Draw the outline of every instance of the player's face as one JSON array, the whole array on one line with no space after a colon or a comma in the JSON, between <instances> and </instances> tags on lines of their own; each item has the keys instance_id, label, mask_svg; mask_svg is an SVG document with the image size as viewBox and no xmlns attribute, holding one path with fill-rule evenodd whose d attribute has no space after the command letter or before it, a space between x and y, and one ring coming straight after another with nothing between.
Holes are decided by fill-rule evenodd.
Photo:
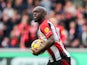
<instances>
[{"instance_id":1,"label":"player's face","mask_svg":"<svg viewBox=\"0 0 87 65\"><path fill-rule=\"evenodd\" d=\"M38 22L40 22L38 21L42 19L42 14L43 16L42 11L43 10L36 9L34 10L33 11L33 16L35 21Z\"/></svg>"}]
</instances>

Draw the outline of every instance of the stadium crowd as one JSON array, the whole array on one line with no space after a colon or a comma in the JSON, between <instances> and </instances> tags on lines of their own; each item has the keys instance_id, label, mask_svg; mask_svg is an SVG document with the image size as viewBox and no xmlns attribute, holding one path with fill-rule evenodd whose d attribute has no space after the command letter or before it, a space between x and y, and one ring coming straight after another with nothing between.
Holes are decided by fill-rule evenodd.
<instances>
[{"instance_id":1,"label":"stadium crowd","mask_svg":"<svg viewBox=\"0 0 87 65\"><path fill-rule=\"evenodd\" d=\"M32 41L36 39L37 39L37 35L38 23L37 23L33 21L32 10L35 6L42 6L46 8L48 13L47 17L46 18L50 20L56 27L56 28L60 28L60 32L62 41L63 43L66 47L75 48L86 48L87 46L87 0L0 0L0 48L25 48L30 47Z\"/></svg>"}]
</instances>

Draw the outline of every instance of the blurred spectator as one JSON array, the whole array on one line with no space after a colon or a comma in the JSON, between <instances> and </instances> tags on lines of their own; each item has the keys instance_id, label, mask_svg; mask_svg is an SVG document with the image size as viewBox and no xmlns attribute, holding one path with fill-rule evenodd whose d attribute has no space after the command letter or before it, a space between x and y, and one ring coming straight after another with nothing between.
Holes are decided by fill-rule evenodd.
<instances>
[{"instance_id":1,"label":"blurred spectator","mask_svg":"<svg viewBox=\"0 0 87 65\"><path fill-rule=\"evenodd\" d=\"M76 37L77 39L77 34L78 36L77 32L78 34L77 30L76 26L77 27L75 22L73 20L71 23L70 21L69 28L69 36L68 36L70 41L73 41Z\"/></svg>"},{"instance_id":2,"label":"blurred spectator","mask_svg":"<svg viewBox=\"0 0 87 65\"><path fill-rule=\"evenodd\" d=\"M12 30L14 26L20 23L21 17L18 13L17 10L14 10L14 15L10 20L11 26L12 24Z\"/></svg>"},{"instance_id":3,"label":"blurred spectator","mask_svg":"<svg viewBox=\"0 0 87 65\"><path fill-rule=\"evenodd\" d=\"M87 7L87 0L83 0L83 5L86 9Z\"/></svg>"},{"instance_id":4,"label":"blurred spectator","mask_svg":"<svg viewBox=\"0 0 87 65\"><path fill-rule=\"evenodd\" d=\"M80 40L78 39L76 39L72 41L71 46L73 48L79 48L80 46Z\"/></svg>"},{"instance_id":5,"label":"blurred spectator","mask_svg":"<svg viewBox=\"0 0 87 65\"><path fill-rule=\"evenodd\" d=\"M22 14L23 10L27 8L27 7L24 3L23 5L23 0L15 0L15 2L13 8L17 10L19 14Z\"/></svg>"},{"instance_id":6,"label":"blurred spectator","mask_svg":"<svg viewBox=\"0 0 87 65\"><path fill-rule=\"evenodd\" d=\"M66 13L70 13L72 16L76 14L76 9L74 5L71 3L73 2L67 1L65 6L64 9Z\"/></svg>"},{"instance_id":7,"label":"blurred spectator","mask_svg":"<svg viewBox=\"0 0 87 65\"><path fill-rule=\"evenodd\" d=\"M62 6L64 6L60 3L57 3L55 8L55 12L59 12L57 13L61 12L62 14L63 11Z\"/></svg>"},{"instance_id":8,"label":"blurred spectator","mask_svg":"<svg viewBox=\"0 0 87 65\"><path fill-rule=\"evenodd\" d=\"M55 16L55 11L53 10L51 10L47 16L47 19L54 18Z\"/></svg>"},{"instance_id":9,"label":"blurred spectator","mask_svg":"<svg viewBox=\"0 0 87 65\"><path fill-rule=\"evenodd\" d=\"M80 40L82 44L82 46L87 47L87 24L83 24L82 27L82 32L79 36Z\"/></svg>"},{"instance_id":10,"label":"blurred spectator","mask_svg":"<svg viewBox=\"0 0 87 65\"><path fill-rule=\"evenodd\" d=\"M31 10L34 6L33 4L33 0L27 0L27 7L29 10L29 12L33 11Z\"/></svg>"},{"instance_id":11,"label":"blurred spectator","mask_svg":"<svg viewBox=\"0 0 87 65\"><path fill-rule=\"evenodd\" d=\"M3 10L6 6L6 2L4 0L0 0L0 11L4 11Z\"/></svg>"},{"instance_id":12,"label":"blurred spectator","mask_svg":"<svg viewBox=\"0 0 87 65\"><path fill-rule=\"evenodd\" d=\"M10 39L7 37L5 37L2 42L2 44L1 42L2 48L9 48L9 43Z\"/></svg>"},{"instance_id":13,"label":"blurred spectator","mask_svg":"<svg viewBox=\"0 0 87 65\"><path fill-rule=\"evenodd\" d=\"M5 27L3 22L1 20L0 22L0 30L4 31Z\"/></svg>"},{"instance_id":14,"label":"blurred spectator","mask_svg":"<svg viewBox=\"0 0 87 65\"><path fill-rule=\"evenodd\" d=\"M31 44L36 38L37 40L37 36L38 24L37 22L31 21L30 25L29 36L30 39L28 40L30 40L29 43L30 41L29 46L31 46Z\"/></svg>"},{"instance_id":15,"label":"blurred spectator","mask_svg":"<svg viewBox=\"0 0 87 65\"><path fill-rule=\"evenodd\" d=\"M6 15L10 18L14 16L14 9L12 7L12 3L7 3L7 7L4 9L3 14L4 15Z\"/></svg>"},{"instance_id":16,"label":"blurred spectator","mask_svg":"<svg viewBox=\"0 0 87 65\"><path fill-rule=\"evenodd\" d=\"M30 19L33 19L32 11L34 7L33 2L33 0L27 0L27 11L30 17Z\"/></svg>"},{"instance_id":17,"label":"blurred spectator","mask_svg":"<svg viewBox=\"0 0 87 65\"><path fill-rule=\"evenodd\" d=\"M42 6L46 8L48 13L49 13L46 17L47 19L52 20L52 23L56 26L57 30L57 31L60 35L61 39L65 46L74 48L74 47L76 48L87 47L87 0L0 0L0 47L3 48L11 47L12 48L23 48L23 49L27 47L31 47L30 46L33 40L37 39L37 33L38 25L37 23L33 21L33 18L32 11L35 6ZM60 33L59 31L60 29Z\"/></svg>"},{"instance_id":18,"label":"blurred spectator","mask_svg":"<svg viewBox=\"0 0 87 65\"><path fill-rule=\"evenodd\" d=\"M77 20L78 28L78 32L81 33L82 31L82 25L86 23L86 19L85 19L83 14L81 13L80 12L77 16Z\"/></svg>"},{"instance_id":19,"label":"blurred spectator","mask_svg":"<svg viewBox=\"0 0 87 65\"><path fill-rule=\"evenodd\" d=\"M4 36L8 37L12 28L12 26L8 16L7 15L3 15L3 16L1 20L4 24L5 25Z\"/></svg>"},{"instance_id":20,"label":"blurred spectator","mask_svg":"<svg viewBox=\"0 0 87 65\"><path fill-rule=\"evenodd\" d=\"M19 29L21 33L20 46L22 48L26 48L26 46L29 42L29 35L30 25L27 23L31 22L29 21L30 19L28 15L26 14L25 13L22 17L21 23L18 24L18 29ZM27 45L27 47L28 47L28 46Z\"/></svg>"},{"instance_id":21,"label":"blurred spectator","mask_svg":"<svg viewBox=\"0 0 87 65\"><path fill-rule=\"evenodd\" d=\"M49 20L55 25L58 35L60 35L61 39L61 41L62 41L64 45L68 45L67 40L67 38L68 34L65 28L63 28L65 27L58 23L58 22L56 18L50 18Z\"/></svg>"},{"instance_id":22,"label":"blurred spectator","mask_svg":"<svg viewBox=\"0 0 87 65\"><path fill-rule=\"evenodd\" d=\"M35 6L39 6L40 4L40 0L35 0L33 4Z\"/></svg>"},{"instance_id":23,"label":"blurred spectator","mask_svg":"<svg viewBox=\"0 0 87 65\"><path fill-rule=\"evenodd\" d=\"M31 8L33 5L33 0L27 0L28 8Z\"/></svg>"},{"instance_id":24,"label":"blurred spectator","mask_svg":"<svg viewBox=\"0 0 87 65\"><path fill-rule=\"evenodd\" d=\"M41 6L45 7L47 10L48 15L51 9L52 5L52 4L50 0L41 0Z\"/></svg>"},{"instance_id":25,"label":"blurred spectator","mask_svg":"<svg viewBox=\"0 0 87 65\"><path fill-rule=\"evenodd\" d=\"M1 43L2 43L4 36L4 31L5 27L3 22L1 20L0 22L0 47L2 47Z\"/></svg>"},{"instance_id":26,"label":"blurred spectator","mask_svg":"<svg viewBox=\"0 0 87 65\"><path fill-rule=\"evenodd\" d=\"M85 0L71 0L74 4L76 6L81 6L85 3L82 2Z\"/></svg>"},{"instance_id":27,"label":"blurred spectator","mask_svg":"<svg viewBox=\"0 0 87 65\"><path fill-rule=\"evenodd\" d=\"M10 34L10 47L20 47L20 36L21 34L20 30L19 30L17 25L16 24Z\"/></svg>"},{"instance_id":28,"label":"blurred spectator","mask_svg":"<svg viewBox=\"0 0 87 65\"><path fill-rule=\"evenodd\" d=\"M52 0L55 1L57 3L61 3L62 5L66 5L65 4L67 0Z\"/></svg>"}]
</instances>

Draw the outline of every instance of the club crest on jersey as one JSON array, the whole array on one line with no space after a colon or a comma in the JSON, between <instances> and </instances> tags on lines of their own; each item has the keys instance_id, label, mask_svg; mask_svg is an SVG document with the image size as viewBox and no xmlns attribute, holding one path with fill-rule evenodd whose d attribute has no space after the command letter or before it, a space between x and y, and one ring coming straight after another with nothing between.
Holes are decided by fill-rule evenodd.
<instances>
[{"instance_id":1,"label":"club crest on jersey","mask_svg":"<svg viewBox=\"0 0 87 65\"><path fill-rule=\"evenodd\" d=\"M45 33L48 33L50 31L48 27L47 26L44 30Z\"/></svg>"}]
</instances>

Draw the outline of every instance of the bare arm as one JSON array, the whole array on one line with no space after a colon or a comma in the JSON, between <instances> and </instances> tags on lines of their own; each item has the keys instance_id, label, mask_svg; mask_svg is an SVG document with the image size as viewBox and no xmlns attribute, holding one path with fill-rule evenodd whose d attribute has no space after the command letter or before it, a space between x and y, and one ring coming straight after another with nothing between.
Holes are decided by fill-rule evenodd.
<instances>
[{"instance_id":1,"label":"bare arm","mask_svg":"<svg viewBox=\"0 0 87 65\"><path fill-rule=\"evenodd\" d=\"M54 44L54 40L53 35L51 36L47 39L47 42L45 42L44 46L39 50L33 53L35 55L41 54L40 53L45 51L46 50Z\"/></svg>"},{"instance_id":2,"label":"bare arm","mask_svg":"<svg viewBox=\"0 0 87 65\"><path fill-rule=\"evenodd\" d=\"M49 32L46 33L51 35L48 37L46 43L45 41L45 45L40 49L41 50L35 51L36 52L32 54L37 55L41 53L42 52L43 52L53 45L55 42L56 39L57 41L58 35L56 34L56 30L53 24L51 23L49 23L49 28L48 26ZM51 32L53 34L48 33ZM44 35L46 36L45 32ZM55 35L55 39L54 37Z\"/></svg>"}]
</instances>

